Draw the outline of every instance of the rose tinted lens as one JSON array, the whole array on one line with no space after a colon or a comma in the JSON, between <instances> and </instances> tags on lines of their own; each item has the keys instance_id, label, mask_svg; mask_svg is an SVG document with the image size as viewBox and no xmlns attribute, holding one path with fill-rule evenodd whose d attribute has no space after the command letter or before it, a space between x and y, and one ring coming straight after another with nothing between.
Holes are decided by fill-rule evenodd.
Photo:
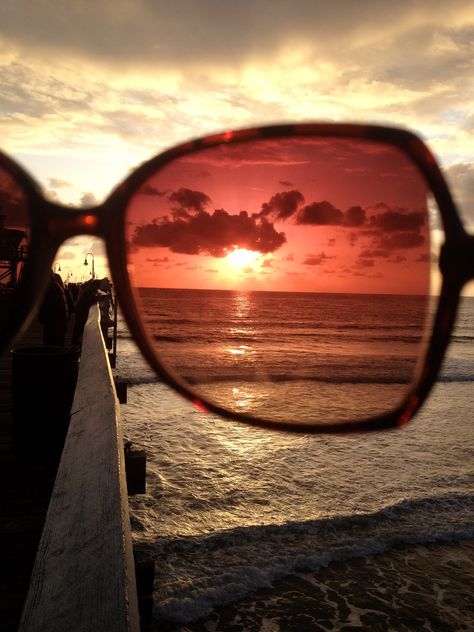
<instances>
[{"instance_id":1,"label":"rose tinted lens","mask_svg":"<svg viewBox=\"0 0 474 632\"><path fill-rule=\"evenodd\" d=\"M324 423L355 420L389 412L402 402L415 378L424 348L430 289L430 246L427 203L429 191L416 166L397 148L380 143L349 139L294 137L283 139L262 139L216 146L178 157L147 180L134 197L128 210L129 263L133 264L133 281L141 296L144 320L161 359L206 399L234 411L277 421Z\"/></svg>"},{"instance_id":2,"label":"rose tinted lens","mask_svg":"<svg viewBox=\"0 0 474 632\"><path fill-rule=\"evenodd\" d=\"M7 335L6 328L14 320L12 311L16 308L17 291L21 283L23 270L28 256L28 228L29 222L26 199L21 187L7 169L0 166L0 340Z\"/></svg>"}]
</instances>

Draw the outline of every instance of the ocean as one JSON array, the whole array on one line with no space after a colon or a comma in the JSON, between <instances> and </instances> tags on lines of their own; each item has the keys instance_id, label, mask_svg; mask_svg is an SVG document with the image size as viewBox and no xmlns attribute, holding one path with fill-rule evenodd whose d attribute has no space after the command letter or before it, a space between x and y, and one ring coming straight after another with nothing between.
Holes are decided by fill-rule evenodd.
<instances>
[{"instance_id":1,"label":"ocean","mask_svg":"<svg viewBox=\"0 0 474 632\"><path fill-rule=\"evenodd\" d=\"M470 629L474 628L474 601L468 587L474 578L471 542L474 535L474 445L472 383L474 372L474 298L464 298L452 342L439 380L423 409L403 430L332 436L286 433L256 428L201 412L160 383L142 359L123 323L119 322L117 373L129 382L128 404L121 407L126 438L147 451L147 493L130 498L134 542L155 559L154 623L164 630L229 630ZM374 414L397 402L418 367L416 361L429 311L419 297L328 295L297 295L298 309L282 308L282 293L168 290L141 292L146 317L165 360L202 391L240 410L268 414L275 420L319 415L322 420ZM406 562L412 555L424 560L424 577L435 571L435 554L428 549L434 545L444 552L431 612L418 613L419 625L386 624L397 608L389 587L398 586L395 594L410 593ZM295 596L320 591L319 605L328 597L328 586L343 585L355 559L357 572L367 570L355 583L364 600L333 599L332 613L307 614L317 606ZM453 606L448 576L461 581L462 599ZM386 600L368 602L364 584L385 594ZM281 603L291 594L292 624L281 612ZM383 570L380 553L390 556L390 582ZM415 591L416 608L433 586ZM329 572L323 593L320 575ZM304 614L306 623L295 618Z\"/></svg>"}]
</instances>

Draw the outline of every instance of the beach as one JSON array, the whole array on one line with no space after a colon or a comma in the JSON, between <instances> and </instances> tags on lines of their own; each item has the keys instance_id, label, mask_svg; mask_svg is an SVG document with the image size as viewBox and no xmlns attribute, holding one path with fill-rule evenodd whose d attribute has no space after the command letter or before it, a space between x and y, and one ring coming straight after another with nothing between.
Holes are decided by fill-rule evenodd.
<instances>
[{"instance_id":1,"label":"beach","mask_svg":"<svg viewBox=\"0 0 474 632\"><path fill-rule=\"evenodd\" d=\"M233 604L217 609L206 619L184 625L163 625L158 629L170 632L210 632L225 631L274 632L314 630L319 631L341 631L358 630L406 632L418 630L430 630L434 632L470 630L474 629L474 601L472 590L474 583L474 540L460 543L441 543L430 545L402 546L376 556L349 559L332 563L316 572L302 572L277 580L273 586L263 589Z\"/></svg>"}]
</instances>

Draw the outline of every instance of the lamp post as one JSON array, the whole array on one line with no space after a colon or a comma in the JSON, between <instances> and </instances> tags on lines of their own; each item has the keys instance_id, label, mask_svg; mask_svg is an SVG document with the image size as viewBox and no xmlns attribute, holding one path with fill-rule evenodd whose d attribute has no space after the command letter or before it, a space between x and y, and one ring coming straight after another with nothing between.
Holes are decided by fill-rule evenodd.
<instances>
[{"instance_id":1,"label":"lamp post","mask_svg":"<svg viewBox=\"0 0 474 632\"><path fill-rule=\"evenodd\" d=\"M59 262L55 262L53 266L53 271L54 273L59 272L61 272L61 267Z\"/></svg>"},{"instance_id":2,"label":"lamp post","mask_svg":"<svg viewBox=\"0 0 474 632\"><path fill-rule=\"evenodd\" d=\"M95 279L94 257L93 253L89 252L87 253L86 253L83 265L86 266L88 266L87 256L88 258L89 254L92 258L92 264L91 273L92 279Z\"/></svg>"}]
</instances>

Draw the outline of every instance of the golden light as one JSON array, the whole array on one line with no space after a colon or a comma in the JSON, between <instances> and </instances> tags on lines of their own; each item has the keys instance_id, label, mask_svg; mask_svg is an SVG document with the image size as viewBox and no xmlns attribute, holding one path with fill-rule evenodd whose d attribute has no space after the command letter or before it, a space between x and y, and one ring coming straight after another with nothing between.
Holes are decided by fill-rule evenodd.
<instances>
[{"instance_id":1,"label":"golden light","mask_svg":"<svg viewBox=\"0 0 474 632\"><path fill-rule=\"evenodd\" d=\"M237 248L229 253L226 258L227 262L236 268L240 269L251 264L259 257L260 253L246 249L241 248Z\"/></svg>"}]
</instances>

